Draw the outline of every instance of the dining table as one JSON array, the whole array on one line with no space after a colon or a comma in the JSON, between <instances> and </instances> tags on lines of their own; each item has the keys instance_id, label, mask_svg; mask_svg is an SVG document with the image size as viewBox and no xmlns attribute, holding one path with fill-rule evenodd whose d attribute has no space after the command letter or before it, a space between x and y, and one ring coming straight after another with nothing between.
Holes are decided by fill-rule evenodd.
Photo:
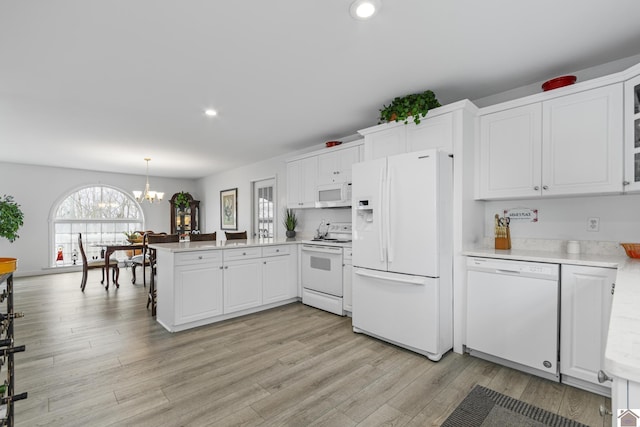
<instances>
[{"instance_id":1,"label":"dining table","mask_svg":"<svg viewBox=\"0 0 640 427\"><path fill-rule=\"evenodd\" d=\"M123 251L121 250L130 251L141 250L144 248L144 244L141 242L137 243L121 242L104 242L91 245L95 247L100 247L104 249L104 256L106 281L106 285L105 287L108 291L110 278L109 274L110 262L109 262L111 254L117 251ZM114 284L119 288L119 283L116 281Z\"/></svg>"}]
</instances>

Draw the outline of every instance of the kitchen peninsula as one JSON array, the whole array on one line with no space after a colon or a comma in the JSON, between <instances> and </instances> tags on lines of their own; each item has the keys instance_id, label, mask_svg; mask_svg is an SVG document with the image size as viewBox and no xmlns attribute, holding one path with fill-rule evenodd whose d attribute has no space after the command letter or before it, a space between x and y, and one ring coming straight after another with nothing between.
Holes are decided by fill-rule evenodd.
<instances>
[{"instance_id":1,"label":"kitchen peninsula","mask_svg":"<svg viewBox=\"0 0 640 427\"><path fill-rule=\"evenodd\" d=\"M157 321L170 332L180 331L268 309L299 300L298 279L298 241L290 239L250 239L246 240L189 242L154 244L149 246L157 251L157 276L156 280L157 302Z\"/></svg>"}]
</instances>

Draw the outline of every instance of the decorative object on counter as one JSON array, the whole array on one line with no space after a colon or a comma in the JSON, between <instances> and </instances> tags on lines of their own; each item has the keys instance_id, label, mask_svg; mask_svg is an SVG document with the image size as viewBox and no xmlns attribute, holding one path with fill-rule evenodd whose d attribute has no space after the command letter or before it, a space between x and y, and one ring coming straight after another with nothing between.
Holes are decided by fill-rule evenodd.
<instances>
[{"instance_id":1,"label":"decorative object on counter","mask_svg":"<svg viewBox=\"0 0 640 427\"><path fill-rule=\"evenodd\" d=\"M340 141L328 141L326 142L325 143L326 147L333 147L342 144L342 142Z\"/></svg>"},{"instance_id":2,"label":"decorative object on counter","mask_svg":"<svg viewBox=\"0 0 640 427\"><path fill-rule=\"evenodd\" d=\"M578 78L573 75L566 75L549 80L542 84L543 91L547 91L574 84Z\"/></svg>"},{"instance_id":3,"label":"decorative object on counter","mask_svg":"<svg viewBox=\"0 0 640 427\"><path fill-rule=\"evenodd\" d=\"M146 183L144 191L132 191L136 201L140 202L146 200L150 203L152 203L155 201L161 201L164 196L164 192L150 191L148 167L151 158L145 158L146 166Z\"/></svg>"},{"instance_id":4,"label":"decorative object on counter","mask_svg":"<svg viewBox=\"0 0 640 427\"><path fill-rule=\"evenodd\" d=\"M436 98L435 94L430 90L421 93L408 95L401 97L396 97L389 106L384 105L380 112L379 124L380 123L404 120L404 124L408 124L408 118L413 116L413 121L416 125L421 123L421 118L426 117L428 110L434 108L440 107L441 105Z\"/></svg>"},{"instance_id":5,"label":"decorative object on counter","mask_svg":"<svg viewBox=\"0 0 640 427\"><path fill-rule=\"evenodd\" d=\"M570 254L579 254L580 252L580 243L577 241L568 241L567 244L567 253Z\"/></svg>"},{"instance_id":6,"label":"decorative object on counter","mask_svg":"<svg viewBox=\"0 0 640 427\"><path fill-rule=\"evenodd\" d=\"M220 210L221 230L237 230L237 188L220 191Z\"/></svg>"},{"instance_id":7,"label":"decorative object on counter","mask_svg":"<svg viewBox=\"0 0 640 427\"><path fill-rule=\"evenodd\" d=\"M511 245L510 230L509 226L510 222L510 217L500 217L497 213L495 216L495 249L500 249L502 250L511 249Z\"/></svg>"},{"instance_id":8,"label":"decorative object on counter","mask_svg":"<svg viewBox=\"0 0 640 427\"><path fill-rule=\"evenodd\" d=\"M3 237L9 240L9 242L14 242L19 236L17 233L20 228L23 225L24 215L20 208L20 205L15 202L13 196L4 195L0 200L0 237Z\"/></svg>"},{"instance_id":9,"label":"decorative object on counter","mask_svg":"<svg viewBox=\"0 0 640 427\"><path fill-rule=\"evenodd\" d=\"M624 249L628 257L636 259L640 259L640 244L636 243L620 243L620 244Z\"/></svg>"},{"instance_id":10,"label":"decorative object on counter","mask_svg":"<svg viewBox=\"0 0 640 427\"><path fill-rule=\"evenodd\" d=\"M295 229L297 225L297 217L293 209L285 209L285 217L283 221L286 231L286 238L294 238L296 234Z\"/></svg>"}]
</instances>

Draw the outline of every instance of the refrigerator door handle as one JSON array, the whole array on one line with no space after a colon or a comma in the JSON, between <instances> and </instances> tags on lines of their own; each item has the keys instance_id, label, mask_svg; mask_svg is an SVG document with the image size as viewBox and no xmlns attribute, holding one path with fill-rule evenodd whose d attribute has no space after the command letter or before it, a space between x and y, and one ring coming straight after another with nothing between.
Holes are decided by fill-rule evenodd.
<instances>
[{"instance_id":1,"label":"refrigerator door handle","mask_svg":"<svg viewBox=\"0 0 640 427\"><path fill-rule=\"evenodd\" d=\"M390 277L363 270L357 269L354 273L360 276L371 278L400 283L418 285L424 285L426 280L422 277Z\"/></svg>"},{"instance_id":2,"label":"refrigerator door handle","mask_svg":"<svg viewBox=\"0 0 640 427\"><path fill-rule=\"evenodd\" d=\"M386 197L385 208L386 206L385 219L386 238L387 244L387 256L388 262L393 262L394 258L394 254L391 231L391 208L392 204L391 195L391 183L393 176L393 169L389 167L387 173L386 187L385 189Z\"/></svg>"},{"instance_id":3,"label":"refrigerator door handle","mask_svg":"<svg viewBox=\"0 0 640 427\"><path fill-rule=\"evenodd\" d=\"M383 202L384 187L385 181L385 169L383 168L380 172L379 188L379 192L378 199L379 200L378 215L379 217L377 221L378 225L379 248L380 256L380 262L385 262L385 253L384 230L383 220L384 216L382 210L384 205Z\"/></svg>"}]
</instances>

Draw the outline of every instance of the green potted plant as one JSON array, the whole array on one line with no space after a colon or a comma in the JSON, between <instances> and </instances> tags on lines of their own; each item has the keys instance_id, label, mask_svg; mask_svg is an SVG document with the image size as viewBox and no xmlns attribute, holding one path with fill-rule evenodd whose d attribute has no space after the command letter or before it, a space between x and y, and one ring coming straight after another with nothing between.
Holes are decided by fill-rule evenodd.
<instances>
[{"instance_id":1,"label":"green potted plant","mask_svg":"<svg viewBox=\"0 0 640 427\"><path fill-rule=\"evenodd\" d=\"M24 216L19 204L15 202L12 196L4 195L0 200L0 237L3 237L9 240L9 242L14 242L19 236L17 233L20 228L23 224ZM0 258L0 275L2 274L11 273L16 270L17 258Z\"/></svg>"},{"instance_id":2,"label":"green potted plant","mask_svg":"<svg viewBox=\"0 0 640 427\"><path fill-rule=\"evenodd\" d=\"M416 125L420 123L422 118L426 116L429 109L440 107L441 105L436 98L435 94L430 90L421 93L408 95L401 97L396 97L389 106L384 105L380 112L380 116L379 123L404 120L404 124L408 124L408 118L413 116L413 120Z\"/></svg>"},{"instance_id":3,"label":"green potted plant","mask_svg":"<svg viewBox=\"0 0 640 427\"><path fill-rule=\"evenodd\" d=\"M294 209L285 209L285 216L283 222L286 230L286 234L287 238L293 238L296 234L295 229L297 225L297 218Z\"/></svg>"},{"instance_id":4,"label":"green potted plant","mask_svg":"<svg viewBox=\"0 0 640 427\"><path fill-rule=\"evenodd\" d=\"M179 192L181 193L177 193L175 200L175 204L177 208L183 210L185 209L189 206L190 198L190 197L189 193L183 192Z\"/></svg>"}]
</instances>

